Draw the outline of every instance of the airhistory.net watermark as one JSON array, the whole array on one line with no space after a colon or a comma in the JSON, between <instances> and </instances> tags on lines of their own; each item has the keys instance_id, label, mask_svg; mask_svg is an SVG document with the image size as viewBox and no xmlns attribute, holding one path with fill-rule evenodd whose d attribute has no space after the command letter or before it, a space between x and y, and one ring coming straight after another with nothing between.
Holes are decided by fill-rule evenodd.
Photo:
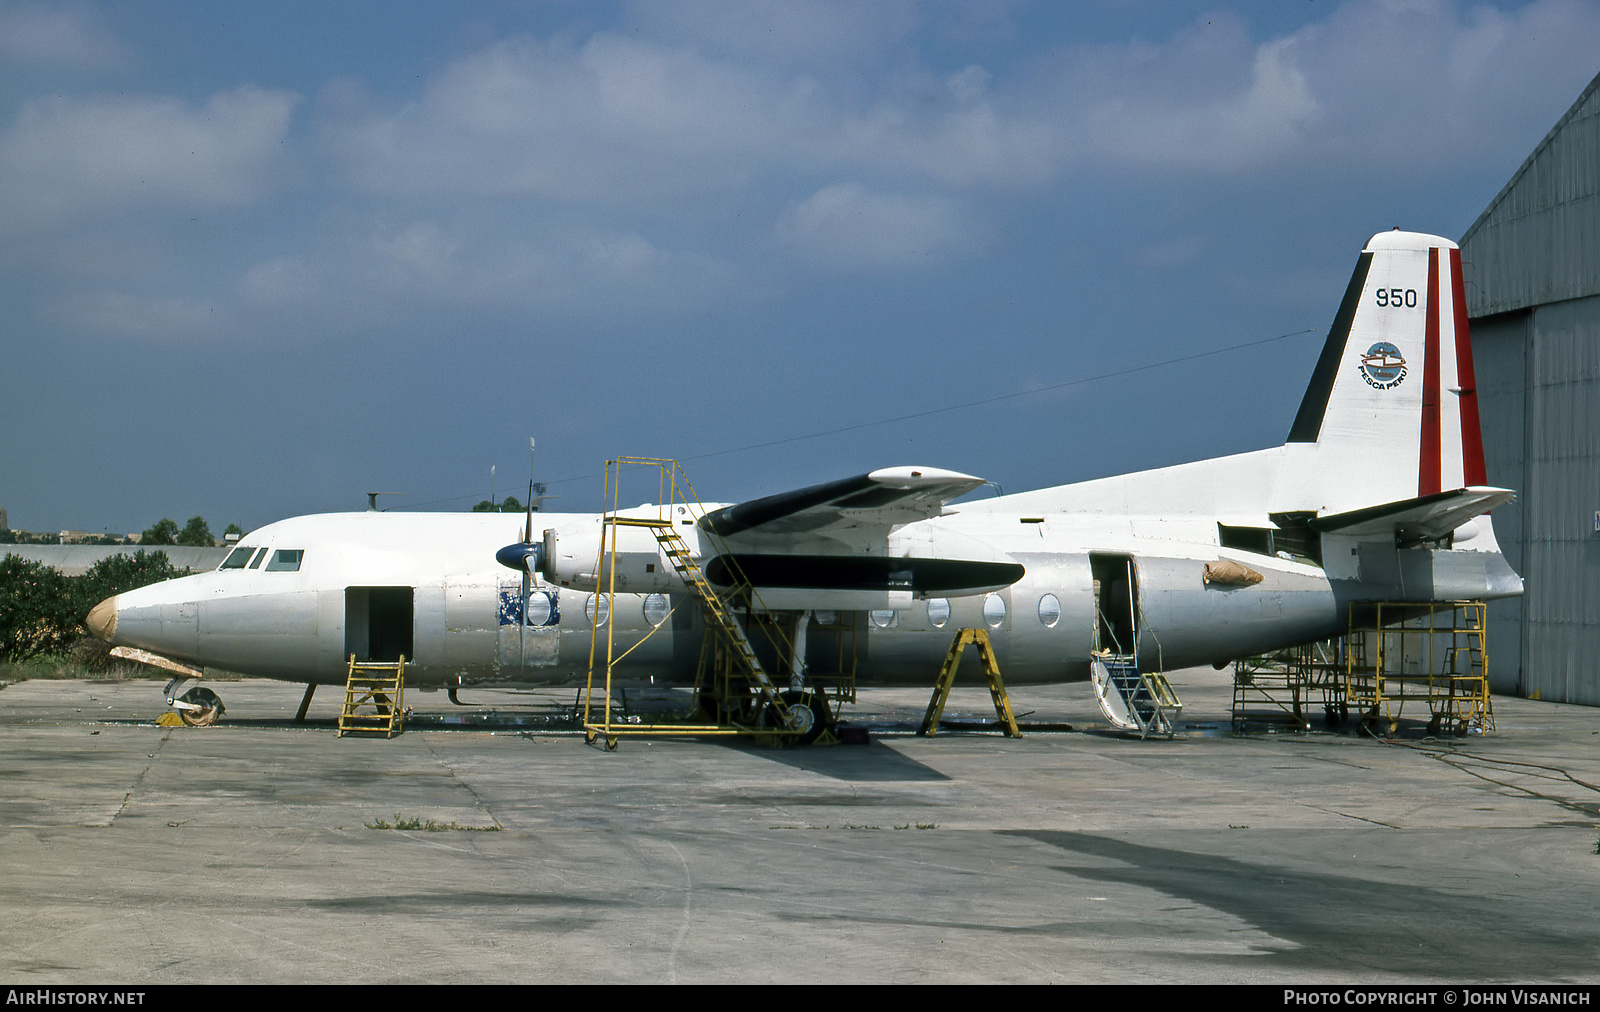
<instances>
[{"instance_id":1,"label":"airhistory.net watermark","mask_svg":"<svg viewBox=\"0 0 1600 1012\"><path fill-rule=\"evenodd\" d=\"M145 991L104 991L50 988L31 988L25 989L9 988L6 993L5 1005L140 1005L144 1003Z\"/></svg>"}]
</instances>

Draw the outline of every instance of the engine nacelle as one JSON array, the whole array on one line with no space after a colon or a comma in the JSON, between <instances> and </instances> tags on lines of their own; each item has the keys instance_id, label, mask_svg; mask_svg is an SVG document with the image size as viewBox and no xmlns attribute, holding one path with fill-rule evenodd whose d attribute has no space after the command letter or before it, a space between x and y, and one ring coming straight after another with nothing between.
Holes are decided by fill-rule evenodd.
<instances>
[{"instance_id":1,"label":"engine nacelle","mask_svg":"<svg viewBox=\"0 0 1600 1012\"><path fill-rule=\"evenodd\" d=\"M544 530L541 573L547 581L558 586L588 592L610 592L640 594L685 592L687 588L665 556L651 528L616 525L605 527L606 552L602 552L600 518L557 529ZM694 537L691 528L685 527L682 532L694 549ZM615 550L611 553L613 535Z\"/></svg>"}]
</instances>

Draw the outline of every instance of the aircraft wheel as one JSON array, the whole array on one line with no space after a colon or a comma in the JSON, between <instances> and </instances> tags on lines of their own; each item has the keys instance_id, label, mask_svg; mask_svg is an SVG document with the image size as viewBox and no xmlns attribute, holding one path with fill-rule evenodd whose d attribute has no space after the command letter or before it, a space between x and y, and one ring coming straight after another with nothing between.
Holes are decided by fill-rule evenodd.
<instances>
[{"instance_id":1,"label":"aircraft wheel","mask_svg":"<svg viewBox=\"0 0 1600 1012\"><path fill-rule=\"evenodd\" d=\"M780 693L780 697L789 710L790 718L789 730L797 732L790 740L792 744L809 744L815 741L831 722L831 715L826 699L819 693L806 690L788 690ZM763 712L763 725L772 728L781 727L775 710L769 706Z\"/></svg>"},{"instance_id":2,"label":"aircraft wheel","mask_svg":"<svg viewBox=\"0 0 1600 1012\"><path fill-rule=\"evenodd\" d=\"M179 708L177 712L184 723L189 726L211 726L224 714L225 709L219 697L209 688L197 687L180 696L180 701L192 704L200 709Z\"/></svg>"},{"instance_id":3,"label":"aircraft wheel","mask_svg":"<svg viewBox=\"0 0 1600 1012\"><path fill-rule=\"evenodd\" d=\"M698 720L709 723L719 723L721 719L721 709L718 698L704 691L696 692L691 719Z\"/></svg>"}]
</instances>

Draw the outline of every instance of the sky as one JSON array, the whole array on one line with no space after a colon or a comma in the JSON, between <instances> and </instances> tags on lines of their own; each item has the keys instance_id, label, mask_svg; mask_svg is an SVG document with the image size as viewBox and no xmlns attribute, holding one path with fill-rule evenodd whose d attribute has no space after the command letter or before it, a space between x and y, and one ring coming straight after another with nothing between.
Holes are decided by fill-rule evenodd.
<instances>
[{"instance_id":1,"label":"sky","mask_svg":"<svg viewBox=\"0 0 1600 1012\"><path fill-rule=\"evenodd\" d=\"M463 510L492 494L525 496L531 466L561 512L598 508L605 460L625 455L677 458L701 499L727 503L898 464L943 467L978 475L1012 492L1275 445L1283 441L1360 248L1372 233L1397 226L1458 239L1600 69L1600 2L1367 0L985 2L422 2L226 4L166 1L0 3L0 501L14 529L136 533L163 517L253 528L290 515L364 508L369 490L394 509ZM624 501L654 499L655 481L630 474Z\"/></svg>"}]
</instances>

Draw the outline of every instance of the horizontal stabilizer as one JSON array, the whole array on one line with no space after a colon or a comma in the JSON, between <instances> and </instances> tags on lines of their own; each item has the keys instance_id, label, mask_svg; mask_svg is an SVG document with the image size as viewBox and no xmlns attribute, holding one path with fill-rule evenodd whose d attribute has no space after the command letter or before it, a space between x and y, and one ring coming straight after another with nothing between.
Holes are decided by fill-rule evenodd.
<instances>
[{"instance_id":1,"label":"horizontal stabilizer","mask_svg":"<svg viewBox=\"0 0 1600 1012\"><path fill-rule=\"evenodd\" d=\"M1318 517L1310 521L1310 526L1321 533L1355 537L1386 537L1392 535L1402 541L1436 540L1444 537L1471 519L1515 498L1511 490L1482 486L1474 486Z\"/></svg>"},{"instance_id":2,"label":"horizontal stabilizer","mask_svg":"<svg viewBox=\"0 0 1600 1012\"><path fill-rule=\"evenodd\" d=\"M888 527L941 515L945 503L983 484L983 479L953 471L916 467L896 467L877 470L866 474L752 500L716 510L700 520L700 527L713 534L726 537L748 532L759 534L811 533L839 527L879 526Z\"/></svg>"}]
</instances>

